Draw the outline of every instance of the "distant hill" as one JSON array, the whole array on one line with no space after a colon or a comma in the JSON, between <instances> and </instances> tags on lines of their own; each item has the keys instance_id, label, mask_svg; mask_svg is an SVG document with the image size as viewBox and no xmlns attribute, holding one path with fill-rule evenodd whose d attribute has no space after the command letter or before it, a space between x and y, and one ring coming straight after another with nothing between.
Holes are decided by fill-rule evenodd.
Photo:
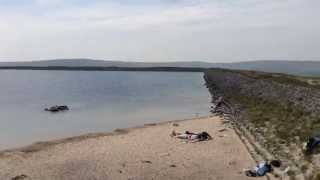
<instances>
[{"instance_id":1,"label":"distant hill","mask_svg":"<svg viewBox=\"0 0 320 180\"><path fill-rule=\"evenodd\" d=\"M133 67L137 68L158 67L180 67L203 68L211 68L215 67L222 68L235 69L252 70L270 72L284 73L297 75L314 76L320 76L320 61L279 61L275 60L269 61L251 61L231 63L212 63L196 61L188 62L157 62L153 63L143 62L134 62L114 61L110 61L87 59L57 59L55 60L44 60L40 61L20 62L0 62L0 67L19 67L23 66L34 67L48 67L52 66L59 67L127 67L131 68Z\"/></svg>"},{"instance_id":2,"label":"distant hill","mask_svg":"<svg viewBox=\"0 0 320 180\"><path fill-rule=\"evenodd\" d=\"M250 70L261 71L269 72L282 73L298 75L307 76L320 76L320 61L278 61L274 60L272 61L252 61L233 63L227 63L217 64L217 66L216 67L232 69Z\"/></svg>"},{"instance_id":3,"label":"distant hill","mask_svg":"<svg viewBox=\"0 0 320 180\"><path fill-rule=\"evenodd\" d=\"M157 62L153 63L143 62L136 62L114 61L97 60L89 59L58 59L56 60L44 60L40 61L18 62L0 62L0 67L3 66L22 66L43 67L53 66L74 67L212 67L212 63L200 62Z\"/></svg>"}]
</instances>

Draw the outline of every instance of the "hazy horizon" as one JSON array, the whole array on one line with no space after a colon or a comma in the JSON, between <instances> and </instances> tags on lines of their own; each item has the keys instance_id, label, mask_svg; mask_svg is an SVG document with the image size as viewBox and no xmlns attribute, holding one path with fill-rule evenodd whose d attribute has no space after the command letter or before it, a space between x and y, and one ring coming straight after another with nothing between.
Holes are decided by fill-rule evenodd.
<instances>
[{"instance_id":1,"label":"hazy horizon","mask_svg":"<svg viewBox=\"0 0 320 180\"><path fill-rule=\"evenodd\" d=\"M213 63L211 64L218 63L216 64L223 63L231 63L229 64L236 63L241 63L260 62L320 62L320 58L319 60L296 60L272 59L274 60L269 59L249 60L229 61L222 61L224 60L216 61L210 61L192 60L188 61L182 60L176 60L171 61L169 60L157 61L153 61L133 60L113 60L103 59L83 58L55 58L51 59L47 59L27 60L17 60L5 61L4 59L2 62L0 58L0 62L13 63L26 62L26 63L30 62L34 62L53 61L77 61L81 60L90 61L97 61L114 62L133 63L180 63L193 63L191 62L198 63Z\"/></svg>"},{"instance_id":2,"label":"hazy horizon","mask_svg":"<svg viewBox=\"0 0 320 180\"><path fill-rule=\"evenodd\" d=\"M93 59L124 61L152 62L193 61L216 62L231 62L265 60L288 60L301 61L305 60L320 61L320 53L318 49L320 45L320 22L315 19L319 16L320 1L312 0L272 0L268 1L256 0L223 1L215 0L148 0L111 0L107 1L99 0L88 1L80 0L65 1L61 0L0 0L0 62L21 61L32 61L52 59L67 59L79 57Z\"/></svg>"}]
</instances>

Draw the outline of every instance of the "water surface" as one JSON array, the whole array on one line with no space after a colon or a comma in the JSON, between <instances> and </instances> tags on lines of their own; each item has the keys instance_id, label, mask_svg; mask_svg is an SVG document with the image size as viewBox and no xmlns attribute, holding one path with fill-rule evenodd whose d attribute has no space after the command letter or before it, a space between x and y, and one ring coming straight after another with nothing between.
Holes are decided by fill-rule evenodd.
<instances>
[{"instance_id":1,"label":"water surface","mask_svg":"<svg viewBox=\"0 0 320 180\"><path fill-rule=\"evenodd\" d=\"M98 72L76 71L50 71L12 70L2 70L0 73L0 108L0 149L5 149L28 144L38 141L42 141L94 132L106 132L111 131L116 128L123 128L155 122L179 119L192 118L196 116L204 116L209 114L209 107L210 97L208 92L204 85L203 73L173 72ZM59 113L51 113L43 111L44 108L57 104L64 104L69 106L71 110L67 112Z\"/></svg>"}]
</instances>

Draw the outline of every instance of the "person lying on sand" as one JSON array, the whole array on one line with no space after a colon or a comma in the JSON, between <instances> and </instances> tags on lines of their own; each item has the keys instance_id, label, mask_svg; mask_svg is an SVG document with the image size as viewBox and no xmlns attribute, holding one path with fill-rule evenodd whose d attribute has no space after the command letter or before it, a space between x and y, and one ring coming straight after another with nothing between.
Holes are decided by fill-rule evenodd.
<instances>
[{"instance_id":1,"label":"person lying on sand","mask_svg":"<svg viewBox=\"0 0 320 180\"><path fill-rule=\"evenodd\" d=\"M263 176L267 174L265 173L269 173L272 172L273 168L271 167L280 167L281 165L281 161L277 160L273 160L269 163L267 162L263 162L257 165L254 169L255 170L246 170L245 173L247 176L252 177Z\"/></svg>"},{"instance_id":2,"label":"person lying on sand","mask_svg":"<svg viewBox=\"0 0 320 180\"><path fill-rule=\"evenodd\" d=\"M183 139L187 140L193 143L196 142L208 140L212 139L212 138L207 132L195 133L187 131L184 133L178 133L174 131L171 134L171 136L176 138Z\"/></svg>"}]
</instances>

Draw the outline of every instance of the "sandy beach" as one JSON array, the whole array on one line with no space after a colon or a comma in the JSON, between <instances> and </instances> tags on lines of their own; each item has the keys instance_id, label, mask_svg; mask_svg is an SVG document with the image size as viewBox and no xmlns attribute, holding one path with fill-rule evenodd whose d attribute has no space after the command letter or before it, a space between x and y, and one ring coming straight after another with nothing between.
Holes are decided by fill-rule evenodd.
<instances>
[{"instance_id":1,"label":"sandy beach","mask_svg":"<svg viewBox=\"0 0 320 180\"><path fill-rule=\"evenodd\" d=\"M253 167L255 163L244 145L233 130L229 128L221 132L220 130L225 127L220 117L209 117L203 118L147 125L143 127L120 130L116 133L98 135L94 137L84 138L72 138L54 143L45 144L32 150L32 146L29 147L0 153L0 180L21 179L44 180L105 180L112 179L129 180L152 179L179 179L183 180L190 179L233 180L239 180L252 179L244 175L242 171L245 168ZM180 132L187 130L195 132L207 131L213 138L213 140L195 143L187 143L181 140L173 138L169 136L173 130ZM174 122L179 126L173 126ZM267 179L265 177L256 179Z\"/></svg>"}]
</instances>

